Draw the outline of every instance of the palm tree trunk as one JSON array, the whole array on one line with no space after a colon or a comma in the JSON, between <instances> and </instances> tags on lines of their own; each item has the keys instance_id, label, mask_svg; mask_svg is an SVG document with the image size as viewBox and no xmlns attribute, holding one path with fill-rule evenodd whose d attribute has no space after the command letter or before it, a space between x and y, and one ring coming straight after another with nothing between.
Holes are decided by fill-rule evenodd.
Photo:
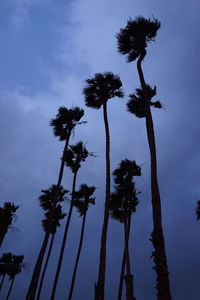
<instances>
[{"instance_id":1,"label":"palm tree trunk","mask_svg":"<svg viewBox=\"0 0 200 300\"><path fill-rule=\"evenodd\" d=\"M154 227L153 231L151 235L152 239L151 240L155 249L153 253L154 260L155 264L155 268L157 275L157 300L171 300L171 296L168 267L165 248L165 244L162 225L161 204L160 195L157 176L157 163L156 150L154 130L152 117L148 98L147 94L146 85L143 74L141 63L147 53L143 53L139 58L137 62L137 67L139 75L141 86L143 91L146 110L146 127L151 159L151 185L152 201L153 221Z\"/></svg>"},{"instance_id":2,"label":"palm tree trunk","mask_svg":"<svg viewBox=\"0 0 200 300\"><path fill-rule=\"evenodd\" d=\"M3 224L0 224L0 247L1 247L5 236L8 230L8 226L9 226L7 222L3 222Z\"/></svg>"},{"instance_id":3,"label":"palm tree trunk","mask_svg":"<svg viewBox=\"0 0 200 300\"><path fill-rule=\"evenodd\" d=\"M11 284L7 295L6 300L8 300L11 293L12 288L14 283L15 277L14 277L11 282Z\"/></svg>"},{"instance_id":4,"label":"palm tree trunk","mask_svg":"<svg viewBox=\"0 0 200 300\"><path fill-rule=\"evenodd\" d=\"M0 291L2 289L3 283L6 275L5 273L2 277L0 285Z\"/></svg>"},{"instance_id":5,"label":"palm tree trunk","mask_svg":"<svg viewBox=\"0 0 200 300\"><path fill-rule=\"evenodd\" d=\"M105 281L106 263L106 251L107 235L109 219L109 215L110 193L110 138L108 121L107 112L107 104L106 101L103 105L104 122L105 126L106 142L106 193L105 202L104 217L102 229L101 239L100 260L99 266L98 281L96 286L95 287L95 300L103 300L104 298Z\"/></svg>"},{"instance_id":6,"label":"palm tree trunk","mask_svg":"<svg viewBox=\"0 0 200 300\"><path fill-rule=\"evenodd\" d=\"M63 259L64 252L66 244L67 236L70 222L73 208L74 193L75 191L76 182L77 172L75 172L74 175L73 180L72 193L72 197L69 211L67 220L63 237L60 254L58 263L55 277L53 287L51 296L51 300L54 300L57 286L58 281L61 268Z\"/></svg>"},{"instance_id":7,"label":"palm tree trunk","mask_svg":"<svg viewBox=\"0 0 200 300\"><path fill-rule=\"evenodd\" d=\"M125 279L126 285L126 300L136 300L135 296L134 298L133 280L133 276L131 273L131 269L129 251L129 237L131 222L131 215L127 217L124 223L124 227L125 245L125 253L126 271Z\"/></svg>"},{"instance_id":8,"label":"palm tree trunk","mask_svg":"<svg viewBox=\"0 0 200 300\"><path fill-rule=\"evenodd\" d=\"M49 249L46 260L43 271L41 278L39 287L37 295L37 300L41 299L40 298L42 288L43 284L43 282L46 271L48 264L52 249L54 241L55 236L55 232L52 236L50 244Z\"/></svg>"},{"instance_id":9,"label":"palm tree trunk","mask_svg":"<svg viewBox=\"0 0 200 300\"><path fill-rule=\"evenodd\" d=\"M84 233L86 217L86 212L83 217L82 223L82 227L81 232L79 245L77 255L75 264L73 272L72 280L71 282L70 291L68 296L68 300L71 300L72 298L74 285L76 277L77 270L80 256L81 251L83 242Z\"/></svg>"},{"instance_id":10,"label":"palm tree trunk","mask_svg":"<svg viewBox=\"0 0 200 300\"><path fill-rule=\"evenodd\" d=\"M124 278L125 266L125 261L126 253L125 255L126 250L124 246L124 251L123 256L121 269L120 280L118 294L118 300L121 300L122 299L123 283ZM128 231L128 238L129 240L130 232L131 222L129 222Z\"/></svg>"},{"instance_id":11,"label":"palm tree trunk","mask_svg":"<svg viewBox=\"0 0 200 300\"><path fill-rule=\"evenodd\" d=\"M36 293L39 280L42 264L46 250L47 247L50 234L51 233L46 232L44 238L42 246L40 250L36 264L34 270L28 292L26 298L26 300L34 300L35 298Z\"/></svg>"}]
</instances>

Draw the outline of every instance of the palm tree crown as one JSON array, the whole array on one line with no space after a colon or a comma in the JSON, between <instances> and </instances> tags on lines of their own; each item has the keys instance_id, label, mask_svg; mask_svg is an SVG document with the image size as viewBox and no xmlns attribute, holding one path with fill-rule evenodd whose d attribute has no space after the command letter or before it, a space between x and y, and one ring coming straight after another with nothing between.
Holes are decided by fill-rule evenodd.
<instances>
[{"instance_id":1,"label":"palm tree crown","mask_svg":"<svg viewBox=\"0 0 200 300\"><path fill-rule=\"evenodd\" d=\"M198 221L200 218L200 200L198 201L197 202L196 215Z\"/></svg>"},{"instance_id":2,"label":"palm tree crown","mask_svg":"<svg viewBox=\"0 0 200 300\"><path fill-rule=\"evenodd\" d=\"M129 95L130 99L127 104L128 111L134 114L138 117L140 118L144 118L146 115L146 106L144 98L144 94L142 89L136 89L134 94ZM154 107L157 108L162 108L162 105L159 100L154 102L150 100L156 95L156 86L153 88L146 84L146 90L149 103L149 105Z\"/></svg>"},{"instance_id":3,"label":"palm tree crown","mask_svg":"<svg viewBox=\"0 0 200 300\"><path fill-rule=\"evenodd\" d=\"M79 189L78 191L75 191L74 196L74 201L73 205L76 207L78 212L79 212L80 216L83 216L87 212L89 205L90 204L94 205L95 203L95 198L93 197L91 197L94 192L96 188L93 186L87 186L86 184L82 184Z\"/></svg>"},{"instance_id":4,"label":"palm tree crown","mask_svg":"<svg viewBox=\"0 0 200 300\"><path fill-rule=\"evenodd\" d=\"M151 21L151 19L147 19L141 16L140 16L135 19L136 20L129 19L125 28L119 30L121 31L117 34L118 44L118 51L122 54L127 56L127 61L130 62L134 61L137 58L142 54L146 53L146 50L145 50L147 46L150 41L154 41L158 30L159 29L161 24L160 23L157 19L153 18Z\"/></svg>"},{"instance_id":5,"label":"palm tree crown","mask_svg":"<svg viewBox=\"0 0 200 300\"><path fill-rule=\"evenodd\" d=\"M6 202L3 207L0 207L0 225L1 223L2 222L6 222L9 226L12 222L13 218L15 215L15 213L19 207L20 206L17 206L10 202Z\"/></svg>"},{"instance_id":6,"label":"palm tree crown","mask_svg":"<svg viewBox=\"0 0 200 300\"><path fill-rule=\"evenodd\" d=\"M66 166L68 166L74 174L75 173L79 170L79 169L81 166L81 162L84 162L88 156L93 156L95 155L91 152L88 152L88 151L82 141L80 141L74 145L70 145L68 151L67 149L65 160Z\"/></svg>"},{"instance_id":7,"label":"palm tree crown","mask_svg":"<svg viewBox=\"0 0 200 300\"><path fill-rule=\"evenodd\" d=\"M123 97L123 93L121 89L122 85L122 83L118 75L115 75L111 72L106 72L102 74L100 73L96 73L94 77L86 80L86 84L87 84L83 90L83 93L85 97L85 102L86 106L91 107L95 109L98 109L105 103L110 99L116 96L119 97Z\"/></svg>"},{"instance_id":8,"label":"palm tree crown","mask_svg":"<svg viewBox=\"0 0 200 300\"><path fill-rule=\"evenodd\" d=\"M80 120L83 116L84 114L84 110L79 108L80 107L75 107L71 109L68 109L64 107L60 107L57 114L55 119L53 119L50 121L50 125L54 127L53 128L54 135L59 137L60 141L64 141L71 133L71 132L77 124L81 124L86 122L80 122Z\"/></svg>"}]
</instances>

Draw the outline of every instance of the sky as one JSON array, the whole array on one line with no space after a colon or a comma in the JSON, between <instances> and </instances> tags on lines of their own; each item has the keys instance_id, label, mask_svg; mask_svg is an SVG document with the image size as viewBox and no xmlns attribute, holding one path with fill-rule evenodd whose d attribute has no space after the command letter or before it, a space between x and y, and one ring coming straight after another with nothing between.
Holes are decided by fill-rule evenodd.
<instances>
[{"instance_id":1,"label":"sky","mask_svg":"<svg viewBox=\"0 0 200 300\"><path fill-rule=\"evenodd\" d=\"M141 193L139 197L140 203L133 217L130 244L132 269L135 279L135 292L137 300L156 300L155 273L152 269L153 263L151 258L152 246L149 240L152 229L150 182L150 161L144 119L139 119L127 112L126 105L129 96L139 85L136 63L127 63L125 57L117 52L116 34L125 26L128 19L141 15L148 18L153 16L162 22L155 42L149 45L143 66L146 82L157 87L157 98L165 107L161 110L152 109L155 130L158 159L158 172L162 206L163 224L173 300L200 300L200 224L196 219L195 213L196 203L200 196L199 112L200 108L199 80L200 76L198 54L200 50L199 21L200 3L196 0L168 1L150 0L101 0L75 0L68 1L54 0L0 0L0 102L1 106L0 115L0 203L11 201L19 206L16 219L5 238L0 254L12 251L16 254L23 254L27 267L17 277L10 300L25 299L34 266L44 234L41 227L43 213L38 200L41 191L56 182L63 146L53 135L52 129L49 125L50 120L55 117L60 106L84 108L87 124L77 127L69 143L73 144L81 140L87 143L88 150L96 153L96 158L91 157L82 165L77 182L77 189L81 183L96 186L96 205L91 207L88 213L85 237L74 294L74 300L93 299L94 283L97 279L101 229L105 195L105 139L102 110L96 110L85 107L82 92L86 79L98 72L110 71L121 76L125 98L109 100L108 107L111 141L111 171L116 168L122 159L135 160L142 168L142 177L136 179L136 184ZM117 291L123 248L123 227L114 220L110 220L108 233L106 287L106 300L117 298ZM61 274L55 300L66 299L80 234L81 219L74 210ZM41 299L45 300L49 299L51 285L53 281L63 230L62 225L58 231ZM71 190L72 177L70 171L66 169L63 180L64 188ZM7 293L9 282L6 282L2 292L2 299ZM66 202L65 209L69 209Z\"/></svg>"}]
</instances>

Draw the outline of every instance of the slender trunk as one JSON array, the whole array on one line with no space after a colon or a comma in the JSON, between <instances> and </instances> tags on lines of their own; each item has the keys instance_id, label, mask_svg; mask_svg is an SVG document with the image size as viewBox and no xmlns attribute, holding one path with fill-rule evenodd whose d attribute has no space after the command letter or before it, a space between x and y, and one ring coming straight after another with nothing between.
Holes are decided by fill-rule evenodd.
<instances>
[{"instance_id":1,"label":"slender trunk","mask_svg":"<svg viewBox=\"0 0 200 300\"><path fill-rule=\"evenodd\" d=\"M16 277L14 277L11 282L11 284L7 295L6 300L8 300L11 293L11 292L15 278Z\"/></svg>"},{"instance_id":2,"label":"slender trunk","mask_svg":"<svg viewBox=\"0 0 200 300\"><path fill-rule=\"evenodd\" d=\"M66 140L61 161L60 169L57 184L57 188L56 190L54 202L50 212L49 219L45 236L42 247L41 248L35 267L31 282L29 288L26 298L26 300L34 300L39 280L42 264L46 249L51 230L51 223L55 210L60 187L61 185L64 170L65 158L66 152L68 147L70 136L70 132L69 134L66 138Z\"/></svg>"},{"instance_id":3,"label":"slender trunk","mask_svg":"<svg viewBox=\"0 0 200 300\"><path fill-rule=\"evenodd\" d=\"M55 236L55 232L52 236L51 241L49 247L49 249L46 260L43 271L41 278L39 287L37 295L37 300L41 299L40 298L42 288L45 275L48 264L52 249L54 241Z\"/></svg>"},{"instance_id":4,"label":"slender trunk","mask_svg":"<svg viewBox=\"0 0 200 300\"><path fill-rule=\"evenodd\" d=\"M6 234L8 230L9 224L6 222L1 222L0 227L0 247L1 247Z\"/></svg>"},{"instance_id":5,"label":"slender trunk","mask_svg":"<svg viewBox=\"0 0 200 300\"><path fill-rule=\"evenodd\" d=\"M98 279L97 284L95 287L95 300L103 300L104 298L105 281L106 263L106 249L107 235L109 219L109 215L110 193L110 138L108 121L107 112L107 103L104 103L103 106L104 122L105 126L106 142L106 193L105 202L104 217L102 229L101 240L100 258L99 267Z\"/></svg>"},{"instance_id":6,"label":"slender trunk","mask_svg":"<svg viewBox=\"0 0 200 300\"><path fill-rule=\"evenodd\" d=\"M42 246L40 250L36 264L34 270L28 292L26 298L26 300L34 300L35 298L36 293L39 280L41 269L44 257L48 243L50 234L47 232L46 231L44 238Z\"/></svg>"},{"instance_id":7,"label":"slender trunk","mask_svg":"<svg viewBox=\"0 0 200 300\"><path fill-rule=\"evenodd\" d=\"M86 212L83 217L82 223L82 227L81 232L79 245L77 255L75 264L73 272L72 280L71 282L70 291L68 296L68 300L71 300L72 298L73 292L76 276L79 260L82 247L84 234L85 225L86 217Z\"/></svg>"},{"instance_id":8,"label":"slender trunk","mask_svg":"<svg viewBox=\"0 0 200 300\"><path fill-rule=\"evenodd\" d=\"M54 300L59 276L61 269L63 258L65 248L66 244L67 236L70 222L73 208L74 193L75 191L76 182L77 172L74 173L74 174L72 190L72 197L69 211L67 219L64 233L62 242L60 254L58 263L55 277L53 287L51 296L51 300Z\"/></svg>"},{"instance_id":9,"label":"slender trunk","mask_svg":"<svg viewBox=\"0 0 200 300\"><path fill-rule=\"evenodd\" d=\"M165 244L163 232L162 223L161 206L160 195L157 176L157 163L156 150L154 130L153 122L150 107L146 88L146 84L144 78L141 63L147 53L143 53L139 58L137 62L137 67L139 75L141 85L143 92L145 104L146 112L145 116L146 118L146 127L151 159L151 186L152 200L153 222L154 228L151 236L152 238L151 240L155 249L153 253L155 265L155 269L157 274L157 300L171 300L171 295L169 277L165 247Z\"/></svg>"},{"instance_id":10,"label":"slender trunk","mask_svg":"<svg viewBox=\"0 0 200 300\"><path fill-rule=\"evenodd\" d=\"M5 273L2 277L0 285L0 291L2 289L3 283L6 275Z\"/></svg>"},{"instance_id":11,"label":"slender trunk","mask_svg":"<svg viewBox=\"0 0 200 300\"><path fill-rule=\"evenodd\" d=\"M126 285L126 300L136 300L135 296L134 298L133 280L133 276L131 273L131 269L129 251L129 237L131 221L131 214L129 217L128 215L124 222L124 233L125 247L124 251L125 253L126 271L125 279Z\"/></svg>"}]
</instances>

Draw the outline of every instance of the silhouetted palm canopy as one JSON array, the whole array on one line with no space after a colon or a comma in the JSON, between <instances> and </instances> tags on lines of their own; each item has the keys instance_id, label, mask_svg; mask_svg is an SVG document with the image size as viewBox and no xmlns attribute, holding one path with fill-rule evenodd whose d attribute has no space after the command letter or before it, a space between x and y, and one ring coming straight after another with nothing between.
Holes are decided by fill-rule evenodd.
<instances>
[{"instance_id":1,"label":"silhouetted palm canopy","mask_svg":"<svg viewBox=\"0 0 200 300\"><path fill-rule=\"evenodd\" d=\"M136 89L134 94L129 95L130 99L127 104L128 110L130 112L134 114L138 117L140 118L144 118L146 116L145 111L146 111L146 107L144 98L144 94L142 90L143 89ZM162 108L162 104L158 101L151 101L151 100L156 94L156 86L153 88L146 84L146 90L148 99L150 106L152 106L156 108Z\"/></svg>"},{"instance_id":2,"label":"silhouetted palm canopy","mask_svg":"<svg viewBox=\"0 0 200 300\"><path fill-rule=\"evenodd\" d=\"M71 170L74 173L78 171L81 166L81 162L84 162L88 156L93 156L95 155L91 152L88 152L88 151L82 141L80 141L74 145L70 145L69 148L66 153L65 162L66 166L68 166Z\"/></svg>"},{"instance_id":3,"label":"silhouetted palm canopy","mask_svg":"<svg viewBox=\"0 0 200 300\"><path fill-rule=\"evenodd\" d=\"M12 261L10 267L8 271L8 274L11 280L12 279L18 274L21 273L21 270L24 265L23 263L22 265L24 257L23 255L12 255Z\"/></svg>"},{"instance_id":4,"label":"silhouetted palm canopy","mask_svg":"<svg viewBox=\"0 0 200 300\"><path fill-rule=\"evenodd\" d=\"M46 217L42 222L42 224L45 232L47 229L49 224L49 220L50 216L52 218L51 223L51 229L50 231L52 234L56 232L56 228L60 225L59 220L63 219L66 215L65 213L62 213L62 209L61 205L57 204L54 211L54 215L52 216L51 210L54 204L55 198L55 194L57 194L57 186L55 185L51 185L49 189L45 190L42 190L42 195L38 198L40 201L40 206L46 211L45 216ZM66 190L64 190L62 186L59 189L59 191L58 195L56 199L58 203L62 202L66 199L65 195L69 192Z\"/></svg>"},{"instance_id":5,"label":"silhouetted palm canopy","mask_svg":"<svg viewBox=\"0 0 200 300\"><path fill-rule=\"evenodd\" d=\"M155 38L158 30L160 27L160 23L157 19L153 18L152 20L150 19L145 19L144 17L140 16L135 19L136 20L129 19L125 28L119 30L121 31L117 34L118 44L118 50L121 54L126 55L127 59L128 62L132 62L140 56L146 53L146 48L149 42L154 41Z\"/></svg>"},{"instance_id":6,"label":"silhouetted palm canopy","mask_svg":"<svg viewBox=\"0 0 200 300\"><path fill-rule=\"evenodd\" d=\"M93 186L87 186L86 184L82 184L79 189L78 191L75 191L74 196L74 200L73 204L77 209L78 213L79 211L80 216L83 216L87 212L89 205L90 204L94 205L95 203L95 198L93 197L91 197L94 192L96 188Z\"/></svg>"},{"instance_id":7,"label":"silhouetted palm canopy","mask_svg":"<svg viewBox=\"0 0 200 300\"><path fill-rule=\"evenodd\" d=\"M198 221L200 218L200 200L198 201L197 202L196 215Z\"/></svg>"},{"instance_id":8,"label":"silhouetted palm canopy","mask_svg":"<svg viewBox=\"0 0 200 300\"><path fill-rule=\"evenodd\" d=\"M59 137L60 141L64 141L71 133L71 132L77 124L81 124L86 122L80 122L80 120L83 116L84 114L84 110L79 108L80 107L75 107L71 109L68 109L64 107L60 107L56 116L56 118L51 120L50 125L54 127L53 128L54 135Z\"/></svg>"},{"instance_id":9,"label":"silhouetted palm canopy","mask_svg":"<svg viewBox=\"0 0 200 300\"><path fill-rule=\"evenodd\" d=\"M4 275L8 273L9 268L12 262L12 253L5 253L1 256L0 261L0 275Z\"/></svg>"},{"instance_id":10,"label":"silhouetted palm canopy","mask_svg":"<svg viewBox=\"0 0 200 300\"><path fill-rule=\"evenodd\" d=\"M111 199L110 206L111 216L115 219L119 220L120 222L124 222L125 218L128 216L127 213L130 215L133 212L135 212L138 201L137 195L138 193L135 188L135 184L132 180L134 176L141 176L141 168L137 165L135 161L131 161L127 159L121 161L119 168L115 169L113 173L115 185L115 191L111 195Z\"/></svg>"},{"instance_id":11,"label":"silhouetted palm canopy","mask_svg":"<svg viewBox=\"0 0 200 300\"><path fill-rule=\"evenodd\" d=\"M95 109L98 109L105 103L110 99L114 97L123 97L123 93L121 89L122 85L121 81L118 75L115 75L111 72L106 72L102 74L100 73L96 73L94 77L86 80L86 86L83 90L83 93L85 97L85 102L86 106L91 107Z\"/></svg>"}]
</instances>

